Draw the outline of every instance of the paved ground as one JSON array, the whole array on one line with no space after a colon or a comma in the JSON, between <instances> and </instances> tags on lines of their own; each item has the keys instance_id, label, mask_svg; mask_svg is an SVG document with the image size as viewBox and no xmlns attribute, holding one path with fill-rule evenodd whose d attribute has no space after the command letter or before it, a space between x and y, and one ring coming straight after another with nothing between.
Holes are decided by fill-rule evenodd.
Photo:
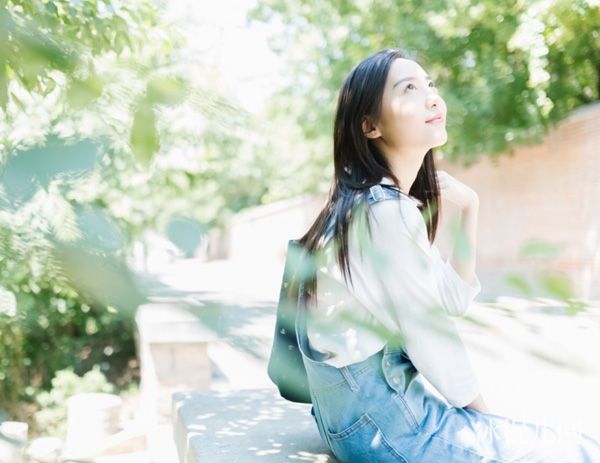
<instances>
[{"instance_id":1,"label":"paved ground","mask_svg":"<svg viewBox=\"0 0 600 463\"><path fill-rule=\"evenodd\" d=\"M471 314L473 321L461 320L459 325L462 336L469 349L482 386L484 396L493 413L554 426L571 428L600 436L600 357L600 319L597 306L594 313L583 313L573 316L553 312L555 307L551 301L537 301L512 298L500 298L496 304L479 304L472 307Z\"/></svg>"}]
</instances>

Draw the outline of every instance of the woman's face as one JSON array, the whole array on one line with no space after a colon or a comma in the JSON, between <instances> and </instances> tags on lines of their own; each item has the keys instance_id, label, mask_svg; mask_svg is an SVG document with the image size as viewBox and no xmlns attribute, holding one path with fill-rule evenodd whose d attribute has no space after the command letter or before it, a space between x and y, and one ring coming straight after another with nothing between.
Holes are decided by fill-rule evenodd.
<instances>
[{"instance_id":1,"label":"woman's face","mask_svg":"<svg viewBox=\"0 0 600 463\"><path fill-rule=\"evenodd\" d=\"M398 58L391 65L386 81L383 95L380 119L373 124L379 136L366 135L377 140L384 145L382 149L417 151L425 153L431 148L442 145L447 142L446 121L446 104L439 94L434 82L429 78L423 68L416 62L410 59ZM426 122L436 115L441 115L441 120Z\"/></svg>"}]
</instances>

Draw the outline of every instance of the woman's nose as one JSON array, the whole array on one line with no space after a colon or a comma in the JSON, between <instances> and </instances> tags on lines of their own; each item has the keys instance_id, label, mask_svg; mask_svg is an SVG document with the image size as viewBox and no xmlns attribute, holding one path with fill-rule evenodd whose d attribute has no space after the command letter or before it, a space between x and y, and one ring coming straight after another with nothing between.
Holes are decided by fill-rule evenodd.
<instances>
[{"instance_id":1,"label":"woman's nose","mask_svg":"<svg viewBox=\"0 0 600 463\"><path fill-rule=\"evenodd\" d=\"M436 108L441 106L442 100L439 94L433 92L428 95L427 104L429 108Z\"/></svg>"}]
</instances>

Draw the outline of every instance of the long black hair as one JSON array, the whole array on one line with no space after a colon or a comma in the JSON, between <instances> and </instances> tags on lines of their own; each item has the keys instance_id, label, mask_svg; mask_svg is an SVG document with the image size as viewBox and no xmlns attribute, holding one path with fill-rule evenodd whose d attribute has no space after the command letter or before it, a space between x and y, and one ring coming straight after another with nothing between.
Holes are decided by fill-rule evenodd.
<instances>
[{"instance_id":1,"label":"long black hair","mask_svg":"<svg viewBox=\"0 0 600 463\"><path fill-rule=\"evenodd\" d=\"M361 201L363 194L372 186L379 183L385 175L394 180L395 188L400 189L400 184L383 155L371 140L364 135L362 125L365 115L377 121L380 117L384 87L392 62L398 58L408 58L407 54L398 49L384 49L368 57L354 67L345 80L339 94L333 132L334 176L326 203L314 222L305 234L298 241L309 254L313 257L322 246L325 232L330 220L335 221L333 238L337 244L337 255L338 263L346 281L352 281L348 256L348 231L353 217L357 210L355 204L363 204L368 215L368 203ZM438 223L440 198L434 163L433 148L426 153L409 194L421 201L420 210L428 214L426 220L430 244L434 241ZM305 295L306 301L316 295L316 277L305 282Z\"/></svg>"}]
</instances>

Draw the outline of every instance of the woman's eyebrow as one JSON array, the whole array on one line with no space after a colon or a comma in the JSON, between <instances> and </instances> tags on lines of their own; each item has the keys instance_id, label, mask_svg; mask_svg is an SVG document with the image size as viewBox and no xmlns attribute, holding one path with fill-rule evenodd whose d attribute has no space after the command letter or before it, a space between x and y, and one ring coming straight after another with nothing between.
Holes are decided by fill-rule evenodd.
<instances>
[{"instance_id":1,"label":"woman's eyebrow","mask_svg":"<svg viewBox=\"0 0 600 463\"><path fill-rule=\"evenodd\" d=\"M415 80L418 78L411 76L409 77L405 77L399 80L394 84L392 88L394 88L398 85L404 81L409 80ZM428 75L425 76L426 80L434 80Z\"/></svg>"}]
</instances>

